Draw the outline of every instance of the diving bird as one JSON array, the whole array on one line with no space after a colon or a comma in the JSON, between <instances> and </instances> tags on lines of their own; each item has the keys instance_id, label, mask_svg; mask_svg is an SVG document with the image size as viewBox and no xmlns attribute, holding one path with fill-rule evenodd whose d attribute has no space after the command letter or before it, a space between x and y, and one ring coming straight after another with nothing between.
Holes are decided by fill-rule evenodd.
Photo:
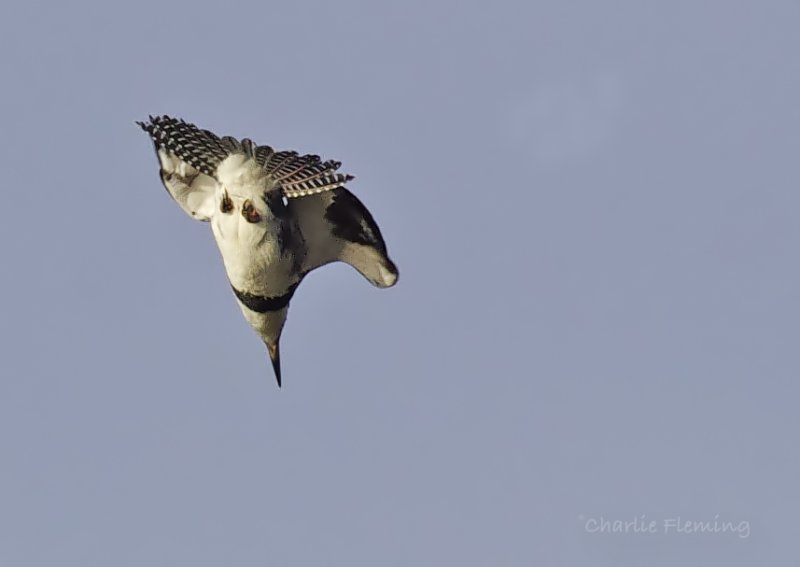
<instances>
[{"instance_id":1,"label":"diving bird","mask_svg":"<svg viewBox=\"0 0 800 567\"><path fill-rule=\"evenodd\" d=\"M398 280L398 270L387 254L385 242L370 212L345 186L354 177L338 173L340 161L322 161L317 155L300 155L294 151L276 151L268 146L258 146L246 138L221 137L187 122L166 116L150 117L148 122L136 122L151 138L160 164L160 176L165 188L183 210L194 219L210 223L234 295L245 318L263 340L269 353L277 382L281 387L281 372L279 342L291 299L304 276L316 268L334 261L347 262L378 288L392 287Z\"/></svg>"}]
</instances>

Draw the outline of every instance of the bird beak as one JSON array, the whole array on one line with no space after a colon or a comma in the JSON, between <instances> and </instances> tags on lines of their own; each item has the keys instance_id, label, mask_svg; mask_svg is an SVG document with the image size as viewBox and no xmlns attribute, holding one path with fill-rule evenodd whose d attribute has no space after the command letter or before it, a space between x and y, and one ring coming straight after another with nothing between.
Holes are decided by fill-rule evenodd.
<instances>
[{"instance_id":1,"label":"bird beak","mask_svg":"<svg viewBox=\"0 0 800 567\"><path fill-rule=\"evenodd\" d=\"M279 344L277 341L273 344L267 343L267 347L274 371L277 382L279 389L281 386L281 376L280 359Z\"/></svg>"}]
</instances>

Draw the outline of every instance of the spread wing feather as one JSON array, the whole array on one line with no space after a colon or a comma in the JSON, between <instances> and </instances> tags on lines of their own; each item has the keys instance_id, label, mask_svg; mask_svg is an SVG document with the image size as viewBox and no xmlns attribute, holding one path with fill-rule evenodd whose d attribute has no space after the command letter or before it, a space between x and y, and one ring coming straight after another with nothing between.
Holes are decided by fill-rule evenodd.
<instances>
[{"instance_id":1,"label":"spread wing feather","mask_svg":"<svg viewBox=\"0 0 800 567\"><path fill-rule=\"evenodd\" d=\"M307 247L307 252L302 268L306 273L318 267L334 261L342 261L351 265L376 287L389 287L395 284L398 278L397 268L388 256L386 246L378 227L369 211L357 198L344 187L338 187L324 192L290 200L288 206L297 221Z\"/></svg>"}]
</instances>

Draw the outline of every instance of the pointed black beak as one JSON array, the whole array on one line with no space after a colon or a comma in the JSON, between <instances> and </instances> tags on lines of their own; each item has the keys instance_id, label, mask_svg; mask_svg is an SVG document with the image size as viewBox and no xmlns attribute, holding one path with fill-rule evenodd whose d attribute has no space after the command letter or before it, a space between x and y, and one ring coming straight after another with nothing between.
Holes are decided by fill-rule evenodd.
<instances>
[{"instance_id":1,"label":"pointed black beak","mask_svg":"<svg viewBox=\"0 0 800 567\"><path fill-rule=\"evenodd\" d=\"M268 351L270 356L273 368L279 389L281 386L281 375L280 358L279 345L277 342L273 345L267 344Z\"/></svg>"}]
</instances>

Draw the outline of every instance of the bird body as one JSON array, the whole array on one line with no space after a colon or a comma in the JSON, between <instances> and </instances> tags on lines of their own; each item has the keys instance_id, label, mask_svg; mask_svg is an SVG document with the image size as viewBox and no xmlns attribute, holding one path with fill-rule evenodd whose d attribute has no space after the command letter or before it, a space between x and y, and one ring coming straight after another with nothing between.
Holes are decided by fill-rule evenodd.
<instances>
[{"instance_id":1,"label":"bird body","mask_svg":"<svg viewBox=\"0 0 800 567\"><path fill-rule=\"evenodd\" d=\"M223 138L184 122L163 115L139 124L152 138L161 167L161 178L167 190L186 213L198 220L209 222L234 294L245 318L263 340L268 350L279 387L281 383L279 342L292 296L305 275L313 269L333 261L343 261L351 265L376 287L390 287L397 282L397 269L388 257L382 236L369 211L343 185L353 177L336 173L340 162L321 162L318 156L300 156L295 152L276 152L268 146L256 146L248 139Z\"/></svg>"},{"instance_id":2,"label":"bird body","mask_svg":"<svg viewBox=\"0 0 800 567\"><path fill-rule=\"evenodd\" d=\"M303 248L288 250L289 254L282 254L280 243L281 231L289 230L295 235L299 230L294 219L282 219L275 216L261 197L276 188L254 160L237 154L225 159L218 169L220 201L227 197L233 209L230 214L215 214L211 220L211 228L220 251L230 283L236 288L263 295L281 294L300 275L293 272L295 256L302 256L305 252ZM243 211L249 202L250 218L235 211Z\"/></svg>"}]
</instances>

